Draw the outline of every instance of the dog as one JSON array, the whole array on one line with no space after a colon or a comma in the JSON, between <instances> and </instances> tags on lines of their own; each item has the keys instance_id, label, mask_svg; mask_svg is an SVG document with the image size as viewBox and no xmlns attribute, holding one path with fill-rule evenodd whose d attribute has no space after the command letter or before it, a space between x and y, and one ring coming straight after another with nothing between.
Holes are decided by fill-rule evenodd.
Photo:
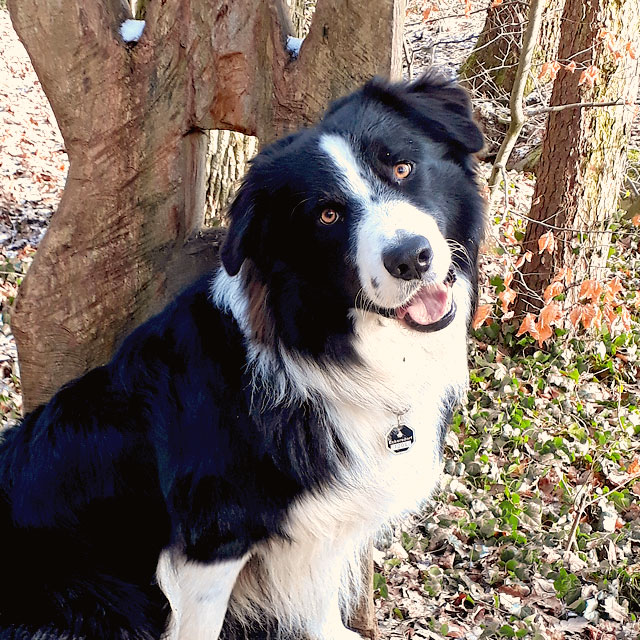
<instances>
[{"instance_id":1,"label":"dog","mask_svg":"<svg viewBox=\"0 0 640 640\"><path fill-rule=\"evenodd\" d=\"M475 174L474 154L483 146L483 136L473 121L468 95L452 81L431 73L407 84L376 79L331 105L320 123L277 141L257 155L230 208L228 233L221 251L222 267L197 282L127 338L109 363L87 372L3 434L0 446L0 523L4 555L0 585L0 640L216 640L226 614L242 626L277 619L280 634L322 640L353 640L360 637L343 623L358 594L362 546L388 522L420 507L437 485L444 438L452 411L467 386L467 331L476 300L478 247L483 233L483 201Z\"/></svg>"}]
</instances>

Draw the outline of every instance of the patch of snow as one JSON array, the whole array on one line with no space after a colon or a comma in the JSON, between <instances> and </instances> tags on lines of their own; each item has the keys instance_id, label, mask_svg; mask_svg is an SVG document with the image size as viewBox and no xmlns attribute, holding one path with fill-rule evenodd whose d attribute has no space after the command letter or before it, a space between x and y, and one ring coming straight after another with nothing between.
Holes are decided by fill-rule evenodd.
<instances>
[{"instance_id":1,"label":"patch of snow","mask_svg":"<svg viewBox=\"0 0 640 640\"><path fill-rule=\"evenodd\" d=\"M293 58L297 58L299 54L304 38L300 38L292 36L287 36L286 48L287 50Z\"/></svg>"},{"instance_id":2,"label":"patch of snow","mask_svg":"<svg viewBox=\"0 0 640 640\"><path fill-rule=\"evenodd\" d=\"M145 26L145 20L126 19L120 26L120 35L125 42L133 42L138 41L142 34Z\"/></svg>"}]
</instances>

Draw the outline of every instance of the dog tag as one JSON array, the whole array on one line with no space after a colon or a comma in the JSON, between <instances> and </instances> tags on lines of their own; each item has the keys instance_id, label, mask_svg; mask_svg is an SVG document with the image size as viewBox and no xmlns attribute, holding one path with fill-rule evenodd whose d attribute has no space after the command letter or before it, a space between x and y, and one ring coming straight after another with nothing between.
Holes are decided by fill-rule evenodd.
<instances>
[{"instance_id":1,"label":"dog tag","mask_svg":"<svg viewBox=\"0 0 640 640\"><path fill-rule=\"evenodd\" d=\"M399 424L398 426L391 429L387 435L387 447L392 453L397 454L404 453L413 446L415 439L413 430L409 426Z\"/></svg>"}]
</instances>

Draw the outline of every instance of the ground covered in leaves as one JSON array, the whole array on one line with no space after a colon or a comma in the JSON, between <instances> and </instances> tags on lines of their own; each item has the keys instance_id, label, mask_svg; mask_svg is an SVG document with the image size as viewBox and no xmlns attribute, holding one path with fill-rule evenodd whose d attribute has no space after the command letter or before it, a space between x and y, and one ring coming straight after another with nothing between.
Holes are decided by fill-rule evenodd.
<instances>
[{"instance_id":1,"label":"ground covered in leaves","mask_svg":"<svg viewBox=\"0 0 640 640\"><path fill-rule=\"evenodd\" d=\"M485 321L474 333L470 351L472 373L467 405L457 414L447 441L447 453L440 494L422 514L398 526L376 549L375 599L383 638L585 638L603 640L639 637L640 591L640 405L638 348L640 341L636 292L639 287L638 229L621 214L616 223L608 289L597 294L597 304L608 294L631 309L630 324L618 322L587 332L565 321L554 328L554 338L539 346L530 335L517 335L519 323L503 314L499 299L517 256L514 246L530 204L533 177L511 171L506 205L492 221L482 266ZM26 55L13 32L6 11L0 10L0 297L2 313L0 332L0 409L3 425L19 416L21 404L16 351L9 324L11 306L20 283L62 193L68 162L54 119ZM418 68L443 55L450 64L461 62L482 20L467 22L461 32L449 20L425 30L420 28L420 5L415 3L406 34ZM460 3L451 3L450 10L457 13Z\"/></svg>"}]
</instances>

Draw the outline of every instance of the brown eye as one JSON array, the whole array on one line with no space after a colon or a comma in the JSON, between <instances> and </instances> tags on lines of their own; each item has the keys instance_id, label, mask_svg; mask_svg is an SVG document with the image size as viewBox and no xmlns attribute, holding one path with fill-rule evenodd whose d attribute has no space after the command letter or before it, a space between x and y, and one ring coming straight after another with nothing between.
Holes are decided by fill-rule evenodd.
<instances>
[{"instance_id":1,"label":"brown eye","mask_svg":"<svg viewBox=\"0 0 640 640\"><path fill-rule=\"evenodd\" d=\"M338 221L339 217L339 213L332 209L328 208L323 210L320 216L320 221L325 225L331 225Z\"/></svg>"},{"instance_id":2,"label":"brown eye","mask_svg":"<svg viewBox=\"0 0 640 640\"><path fill-rule=\"evenodd\" d=\"M412 166L408 163L402 162L404 163L399 163L395 165L393 169L394 177L398 180L403 180L408 177L412 170Z\"/></svg>"}]
</instances>

